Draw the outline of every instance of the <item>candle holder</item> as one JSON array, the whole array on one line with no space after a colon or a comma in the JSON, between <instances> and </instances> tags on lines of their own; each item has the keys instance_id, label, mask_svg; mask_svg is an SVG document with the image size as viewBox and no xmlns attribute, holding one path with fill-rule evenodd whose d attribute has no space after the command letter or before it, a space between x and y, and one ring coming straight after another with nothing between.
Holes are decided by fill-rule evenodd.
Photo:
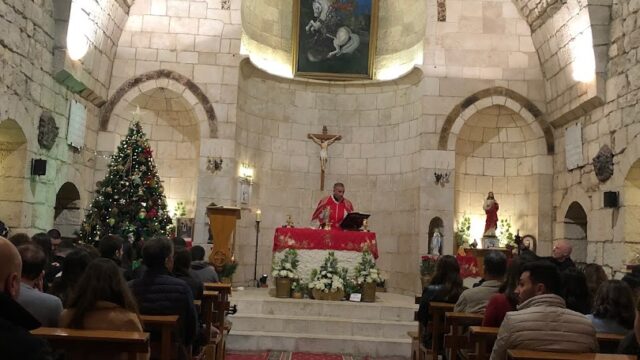
<instances>
[{"instance_id":1,"label":"candle holder","mask_svg":"<svg viewBox=\"0 0 640 360\"><path fill-rule=\"evenodd\" d=\"M261 215L261 211L258 209L256 212L255 228L256 230L255 249L254 266L254 282L255 286L259 288L260 286L260 282L257 277L257 271L258 249L259 237L260 229Z\"/></svg>"}]
</instances>

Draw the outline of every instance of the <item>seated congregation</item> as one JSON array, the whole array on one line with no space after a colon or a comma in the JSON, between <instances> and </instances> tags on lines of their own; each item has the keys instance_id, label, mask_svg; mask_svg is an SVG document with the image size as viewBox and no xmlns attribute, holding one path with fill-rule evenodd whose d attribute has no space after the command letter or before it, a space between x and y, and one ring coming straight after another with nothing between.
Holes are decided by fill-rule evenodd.
<instances>
[{"instance_id":1,"label":"seated congregation","mask_svg":"<svg viewBox=\"0 0 640 360\"><path fill-rule=\"evenodd\" d=\"M621 280L609 279L601 266L596 264L575 264L571 259L571 245L565 241L556 241L551 257L542 258L527 250L509 259L500 251L491 251L484 257L484 277L470 289L464 288L455 256L447 255L438 258L434 275L416 302L420 304L416 316L420 331L410 334L414 339L412 355L414 360L435 359L440 355L447 359L471 358L496 360L526 358L562 358L591 359L596 354L629 354L634 360L640 353L640 312L638 272L634 270ZM522 355L522 351L537 352ZM583 354L573 358L568 354Z\"/></svg>"},{"instance_id":2,"label":"seated congregation","mask_svg":"<svg viewBox=\"0 0 640 360\"><path fill-rule=\"evenodd\" d=\"M225 300L231 287L219 283L217 274L213 266L204 261L205 250L199 245L187 250L184 240L158 237L147 240L137 248L117 236L106 236L93 246L59 239L59 232L53 230L30 237L25 234L16 234L7 239L0 237L0 344L1 359L146 359L150 358L168 359L217 358L215 347L222 339L225 330L224 317L229 304Z\"/></svg>"}]
</instances>

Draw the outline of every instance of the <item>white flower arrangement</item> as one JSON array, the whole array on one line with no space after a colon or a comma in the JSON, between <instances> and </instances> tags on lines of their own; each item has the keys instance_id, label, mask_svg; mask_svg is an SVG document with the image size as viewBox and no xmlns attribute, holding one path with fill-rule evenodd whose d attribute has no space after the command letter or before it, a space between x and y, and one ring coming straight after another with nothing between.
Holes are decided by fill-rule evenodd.
<instances>
[{"instance_id":1,"label":"white flower arrangement","mask_svg":"<svg viewBox=\"0 0 640 360\"><path fill-rule=\"evenodd\" d=\"M287 249L282 259L279 261L274 260L272 267L272 276L282 278L287 278L298 279L297 268L299 263L297 251L294 249Z\"/></svg>"},{"instance_id":2,"label":"white flower arrangement","mask_svg":"<svg viewBox=\"0 0 640 360\"><path fill-rule=\"evenodd\" d=\"M344 281L337 266L337 259L335 256L334 252L329 252L319 270L315 268L312 272L312 280L308 285L310 289L316 289L327 293L331 292L334 293L340 290L344 290Z\"/></svg>"},{"instance_id":3,"label":"white flower arrangement","mask_svg":"<svg viewBox=\"0 0 640 360\"><path fill-rule=\"evenodd\" d=\"M366 283L374 283L378 284L383 282L384 280L376 266L375 262L370 252L366 249L362 252L362 256L360 262L356 265L354 269L355 275L355 281L357 285L362 285Z\"/></svg>"}]
</instances>

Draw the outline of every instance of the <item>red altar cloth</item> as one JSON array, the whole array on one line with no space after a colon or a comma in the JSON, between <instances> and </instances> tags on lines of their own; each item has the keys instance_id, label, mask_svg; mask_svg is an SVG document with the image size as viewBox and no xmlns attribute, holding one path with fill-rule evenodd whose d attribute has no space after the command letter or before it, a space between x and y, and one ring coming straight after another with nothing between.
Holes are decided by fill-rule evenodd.
<instances>
[{"instance_id":1,"label":"red altar cloth","mask_svg":"<svg viewBox=\"0 0 640 360\"><path fill-rule=\"evenodd\" d=\"M301 228L276 228L273 244L273 252L278 252L287 249L354 251L361 252L367 247L376 260L378 257L378 252L375 232L354 231L328 230Z\"/></svg>"},{"instance_id":2,"label":"red altar cloth","mask_svg":"<svg viewBox=\"0 0 640 360\"><path fill-rule=\"evenodd\" d=\"M462 278L473 277L480 277L480 273L478 264L478 260L474 256L470 255L460 256L462 255L456 255L457 260L460 268L460 274Z\"/></svg>"}]
</instances>

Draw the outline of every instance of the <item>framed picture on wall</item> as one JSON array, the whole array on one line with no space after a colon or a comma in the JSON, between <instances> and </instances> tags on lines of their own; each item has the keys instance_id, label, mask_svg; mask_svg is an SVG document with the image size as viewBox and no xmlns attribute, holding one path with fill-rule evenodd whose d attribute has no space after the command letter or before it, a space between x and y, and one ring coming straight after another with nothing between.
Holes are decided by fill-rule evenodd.
<instances>
[{"instance_id":1,"label":"framed picture on wall","mask_svg":"<svg viewBox=\"0 0 640 360\"><path fill-rule=\"evenodd\" d=\"M194 218L177 218L177 223L176 236L184 239L188 242L192 241L193 237L194 225L195 221Z\"/></svg>"},{"instance_id":2,"label":"framed picture on wall","mask_svg":"<svg viewBox=\"0 0 640 360\"><path fill-rule=\"evenodd\" d=\"M359 79L371 79L373 75L373 67L376 48L378 12L379 5L377 0L294 0L292 48L293 58L293 72L295 76L332 80Z\"/></svg>"}]
</instances>

